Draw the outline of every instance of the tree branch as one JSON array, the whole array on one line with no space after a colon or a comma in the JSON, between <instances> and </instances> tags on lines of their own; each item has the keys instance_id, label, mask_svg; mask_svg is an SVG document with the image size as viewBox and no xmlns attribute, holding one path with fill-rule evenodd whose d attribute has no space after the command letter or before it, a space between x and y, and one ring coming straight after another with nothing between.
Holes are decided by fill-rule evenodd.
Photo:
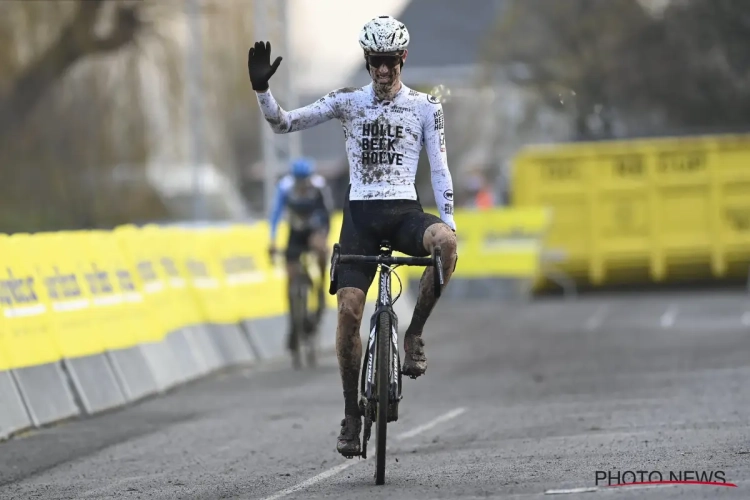
<instances>
[{"instance_id":1,"label":"tree branch","mask_svg":"<svg viewBox=\"0 0 750 500\"><path fill-rule=\"evenodd\" d=\"M78 9L74 17L63 29L55 42L35 60L29 64L11 86L10 91L0 99L0 141L7 139L32 110L49 89L78 61L89 55L117 50L133 40L143 25L138 15L138 6L122 6L118 8L113 29L108 36L102 38L95 35L94 29L100 10L106 0L79 0Z\"/></svg>"}]
</instances>

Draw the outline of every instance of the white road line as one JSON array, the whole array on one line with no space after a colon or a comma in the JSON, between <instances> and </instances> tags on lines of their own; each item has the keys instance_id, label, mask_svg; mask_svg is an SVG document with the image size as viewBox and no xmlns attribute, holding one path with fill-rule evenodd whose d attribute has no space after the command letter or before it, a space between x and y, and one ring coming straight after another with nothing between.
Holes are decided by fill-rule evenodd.
<instances>
[{"instance_id":1,"label":"white road line","mask_svg":"<svg viewBox=\"0 0 750 500\"><path fill-rule=\"evenodd\" d=\"M602 323L606 315L607 310L608 306L604 305L599 308L592 316L588 318L585 324L586 330L591 331L597 329Z\"/></svg>"},{"instance_id":2,"label":"white road line","mask_svg":"<svg viewBox=\"0 0 750 500\"><path fill-rule=\"evenodd\" d=\"M674 488L680 486L685 486L687 485L673 484L653 484L649 485L638 485L626 486L612 487L600 488L600 491L616 491L624 489L631 490L653 489L660 488Z\"/></svg>"},{"instance_id":3,"label":"white road line","mask_svg":"<svg viewBox=\"0 0 750 500\"><path fill-rule=\"evenodd\" d=\"M271 496L265 498L262 500L276 500L291 494L302 490L317 483L335 475L360 462L359 460L352 459L348 461L312 477L301 483L276 493ZM439 424L452 419L464 413L467 409L462 407L453 410L434 419L410 431L405 432L396 436L397 441L413 437L434 427Z\"/></svg>"},{"instance_id":4,"label":"white road line","mask_svg":"<svg viewBox=\"0 0 750 500\"><path fill-rule=\"evenodd\" d=\"M665 312L661 317L661 324L662 328L670 328L674 325L677 314L677 305L671 305Z\"/></svg>"},{"instance_id":5,"label":"white road line","mask_svg":"<svg viewBox=\"0 0 750 500\"><path fill-rule=\"evenodd\" d=\"M333 476L358 463L359 462L352 460L339 465L313 477L305 481L287 489L281 491L271 496L265 498L264 500L276 500L304 489L332 476Z\"/></svg>"},{"instance_id":6,"label":"white road line","mask_svg":"<svg viewBox=\"0 0 750 500\"><path fill-rule=\"evenodd\" d=\"M412 430L400 434L396 436L397 441L413 437L442 423L457 417L465 412L466 408L457 408L422 425Z\"/></svg>"},{"instance_id":7,"label":"white road line","mask_svg":"<svg viewBox=\"0 0 750 500\"><path fill-rule=\"evenodd\" d=\"M562 489L554 490L547 490L543 493L546 495L571 494L575 493L579 493L596 492L600 489L596 487L583 487L581 488Z\"/></svg>"},{"instance_id":8,"label":"white road line","mask_svg":"<svg viewBox=\"0 0 750 500\"><path fill-rule=\"evenodd\" d=\"M746 312L742 315L741 321L744 326L750 326L750 311Z\"/></svg>"}]
</instances>

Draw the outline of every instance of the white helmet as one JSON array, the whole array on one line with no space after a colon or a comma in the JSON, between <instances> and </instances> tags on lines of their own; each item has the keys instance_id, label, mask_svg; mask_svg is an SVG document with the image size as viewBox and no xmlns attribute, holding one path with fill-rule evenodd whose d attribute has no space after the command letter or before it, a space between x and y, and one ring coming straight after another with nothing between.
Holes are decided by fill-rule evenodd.
<instances>
[{"instance_id":1,"label":"white helmet","mask_svg":"<svg viewBox=\"0 0 750 500\"><path fill-rule=\"evenodd\" d=\"M392 17L383 15L373 19L364 25L360 33L359 40L360 45L365 52L383 53L400 51L407 48L410 40L409 33L404 24Z\"/></svg>"}]
</instances>

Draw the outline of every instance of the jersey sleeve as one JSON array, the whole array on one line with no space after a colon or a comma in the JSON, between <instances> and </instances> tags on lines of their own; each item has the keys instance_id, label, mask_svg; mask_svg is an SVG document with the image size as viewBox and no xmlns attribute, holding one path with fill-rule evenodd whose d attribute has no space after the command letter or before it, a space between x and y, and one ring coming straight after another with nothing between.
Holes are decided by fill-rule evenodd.
<instances>
[{"instance_id":1,"label":"jersey sleeve","mask_svg":"<svg viewBox=\"0 0 750 500\"><path fill-rule=\"evenodd\" d=\"M448 167L445 143L444 118L442 104L430 101L425 107L423 122L423 139L431 170L431 181L436 204L440 214L440 218L455 231L456 227L453 215L454 209L453 186L452 177Z\"/></svg>"},{"instance_id":2,"label":"jersey sleeve","mask_svg":"<svg viewBox=\"0 0 750 500\"><path fill-rule=\"evenodd\" d=\"M286 111L278 104L269 88L266 92L256 92L258 102L266 120L276 134L284 134L307 129L315 126L337 117L337 93L332 92L309 105L290 111Z\"/></svg>"},{"instance_id":3,"label":"jersey sleeve","mask_svg":"<svg viewBox=\"0 0 750 500\"><path fill-rule=\"evenodd\" d=\"M271 210L269 223L270 229L270 241L273 246L275 243L278 226L285 207L288 188L288 182L286 178L282 178L277 185L276 191L272 208Z\"/></svg>"}]
</instances>

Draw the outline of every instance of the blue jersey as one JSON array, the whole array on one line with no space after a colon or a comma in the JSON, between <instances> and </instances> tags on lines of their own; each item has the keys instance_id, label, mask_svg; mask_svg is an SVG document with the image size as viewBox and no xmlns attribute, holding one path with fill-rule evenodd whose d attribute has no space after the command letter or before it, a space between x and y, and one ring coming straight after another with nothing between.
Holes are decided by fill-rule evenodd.
<instances>
[{"instance_id":1,"label":"blue jersey","mask_svg":"<svg viewBox=\"0 0 750 500\"><path fill-rule=\"evenodd\" d=\"M296 181L292 175L287 175L281 179L277 185L276 194L270 220L271 242L275 241L278 225L285 208L288 208L289 214L288 221L291 230L300 230L315 229L329 224L330 216L333 207L330 191L324 178L314 173L307 181Z\"/></svg>"}]
</instances>

